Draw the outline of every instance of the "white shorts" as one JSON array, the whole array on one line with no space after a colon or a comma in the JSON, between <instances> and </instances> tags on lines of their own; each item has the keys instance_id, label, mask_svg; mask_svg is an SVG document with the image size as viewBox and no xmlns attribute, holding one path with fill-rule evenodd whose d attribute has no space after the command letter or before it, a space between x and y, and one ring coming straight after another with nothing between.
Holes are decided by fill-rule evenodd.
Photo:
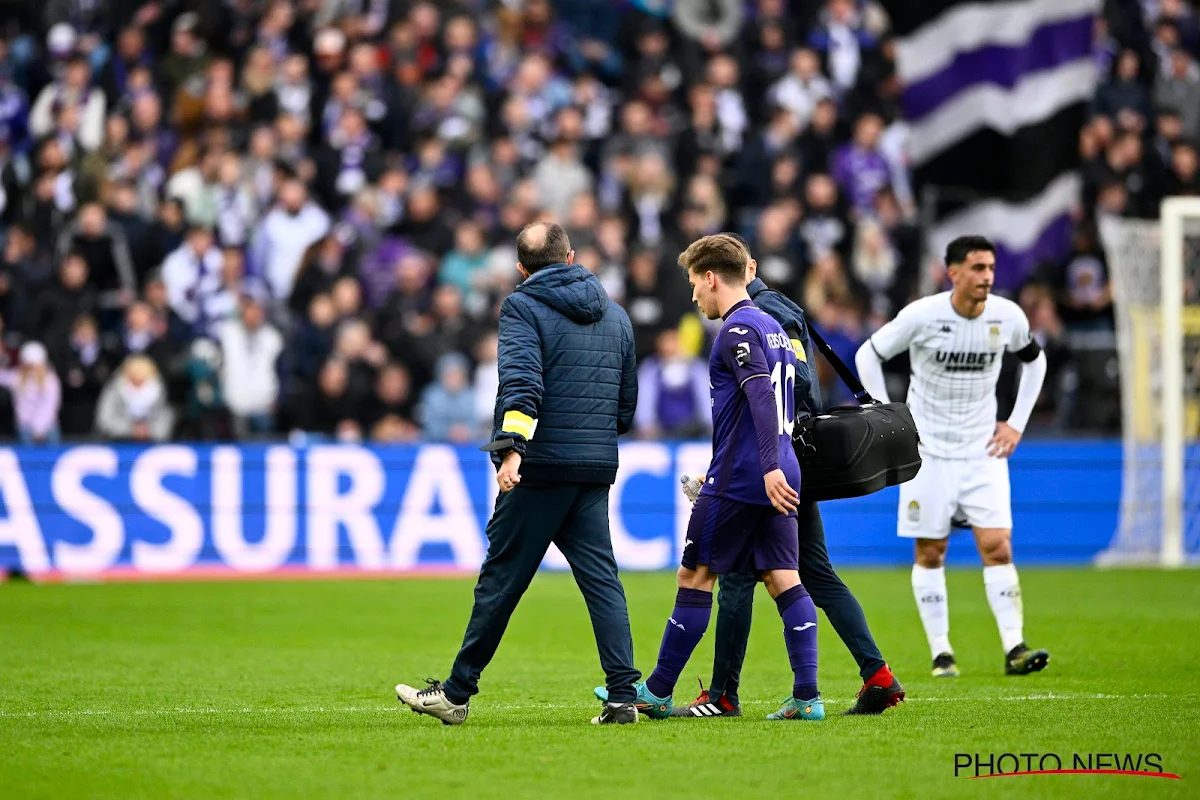
<instances>
[{"instance_id":1,"label":"white shorts","mask_svg":"<svg viewBox=\"0 0 1200 800\"><path fill-rule=\"evenodd\" d=\"M1008 459L986 457L967 459L944 459L925 455L919 472L913 479L899 486L900 498L898 520L899 537L938 539L945 538L950 534L952 517L960 510L972 527L983 528L1012 529Z\"/></svg>"}]
</instances>

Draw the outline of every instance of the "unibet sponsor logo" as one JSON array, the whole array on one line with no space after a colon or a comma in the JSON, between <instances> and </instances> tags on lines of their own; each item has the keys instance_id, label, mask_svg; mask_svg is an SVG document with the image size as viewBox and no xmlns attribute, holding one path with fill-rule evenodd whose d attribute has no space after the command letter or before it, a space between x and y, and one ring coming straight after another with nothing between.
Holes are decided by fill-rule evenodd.
<instances>
[{"instance_id":1,"label":"unibet sponsor logo","mask_svg":"<svg viewBox=\"0 0 1200 800\"><path fill-rule=\"evenodd\" d=\"M945 365L944 369L948 372L983 372L993 364L999 354L995 352L955 352L939 351L936 355L936 362Z\"/></svg>"}]
</instances>

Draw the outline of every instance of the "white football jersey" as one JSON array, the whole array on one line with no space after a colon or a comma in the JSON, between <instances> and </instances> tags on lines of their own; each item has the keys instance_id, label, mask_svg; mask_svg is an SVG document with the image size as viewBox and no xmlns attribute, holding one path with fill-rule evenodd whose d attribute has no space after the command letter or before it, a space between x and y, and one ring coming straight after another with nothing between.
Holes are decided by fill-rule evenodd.
<instances>
[{"instance_id":1,"label":"white football jersey","mask_svg":"<svg viewBox=\"0 0 1200 800\"><path fill-rule=\"evenodd\" d=\"M951 305L949 291L917 300L900 311L896 318L879 329L868 341L883 361L908 350L912 364L907 402L917 425L924 453L937 457L960 459L985 457L987 443L994 433L997 412L996 389L1004 350L1018 352L1032 343L1028 319L1016 302L990 295L980 316L970 319L960 316Z\"/></svg>"}]
</instances>

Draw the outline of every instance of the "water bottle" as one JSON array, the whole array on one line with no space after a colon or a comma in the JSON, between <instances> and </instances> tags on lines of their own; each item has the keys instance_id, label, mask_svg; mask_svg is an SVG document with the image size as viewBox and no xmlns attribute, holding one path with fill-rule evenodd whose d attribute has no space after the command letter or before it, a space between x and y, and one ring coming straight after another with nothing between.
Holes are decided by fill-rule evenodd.
<instances>
[{"instance_id":1,"label":"water bottle","mask_svg":"<svg viewBox=\"0 0 1200 800\"><path fill-rule=\"evenodd\" d=\"M702 487L702 483L697 479L689 476L685 474L681 476L681 482L683 490L690 502L695 503L698 497Z\"/></svg>"}]
</instances>

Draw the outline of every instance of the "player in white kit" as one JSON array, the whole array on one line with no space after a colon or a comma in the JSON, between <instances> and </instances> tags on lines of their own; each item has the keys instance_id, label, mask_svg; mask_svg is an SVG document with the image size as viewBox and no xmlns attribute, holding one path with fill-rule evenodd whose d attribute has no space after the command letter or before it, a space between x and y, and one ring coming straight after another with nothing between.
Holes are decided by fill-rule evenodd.
<instances>
[{"instance_id":1,"label":"player in white kit","mask_svg":"<svg viewBox=\"0 0 1200 800\"><path fill-rule=\"evenodd\" d=\"M995 248L984 236L964 236L949 243L945 256L953 290L916 300L871 336L855 355L862 384L875 399L888 403L882 363L908 350L911 360L911 378L907 401L920 434L922 466L917 476L900 486L898 536L916 539L912 587L931 650L934 677L956 677L959 673L950 643L946 582L944 565L952 519L959 513L971 525L982 562L986 594L1000 631L1007 675L1041 671L1050 659L1047 651L1029 649L1024 642L1022 601L1018 575L1012 560L1010 490L1007 459L1019 442L1046 375L1046 356L1031 336L1028 319L1017 303L989 294L995 277ZM1007 421L997 422L996 386L1005 349L1014 353L1023 363L1015 405Z\"/></svg>"}]
</instances>

